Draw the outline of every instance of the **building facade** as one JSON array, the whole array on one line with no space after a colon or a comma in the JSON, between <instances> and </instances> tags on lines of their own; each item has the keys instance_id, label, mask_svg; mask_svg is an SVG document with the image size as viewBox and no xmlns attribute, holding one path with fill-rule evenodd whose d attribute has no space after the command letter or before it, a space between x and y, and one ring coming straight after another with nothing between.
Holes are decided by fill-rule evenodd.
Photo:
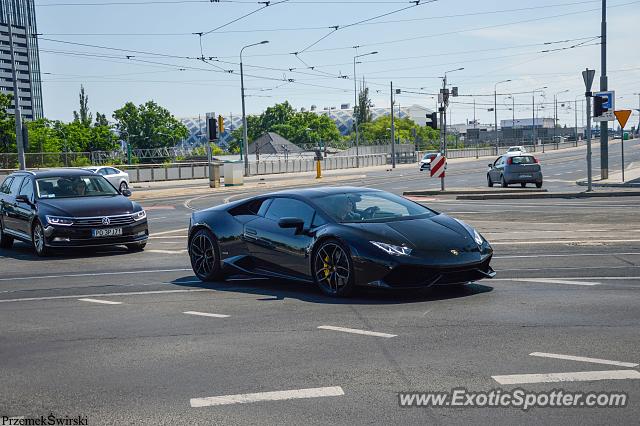
<instances>
[{"instance_id":1,"label":"building facade","mask_svg":"<svg viewBox=\"0 0 640 426\"><path fill-rule=\"evenodd\" d=\"M9 38L9 23L12 23L13 43L16 72L18 83L18 93L22 116L25 120L33 120L43 117L41 77L37 38L36 37L37 31L34 0L0 0L0 92L7 94L13 94L14 90ZM8 113L15 114L13 104Z\"/></svg>"}]
</instances>

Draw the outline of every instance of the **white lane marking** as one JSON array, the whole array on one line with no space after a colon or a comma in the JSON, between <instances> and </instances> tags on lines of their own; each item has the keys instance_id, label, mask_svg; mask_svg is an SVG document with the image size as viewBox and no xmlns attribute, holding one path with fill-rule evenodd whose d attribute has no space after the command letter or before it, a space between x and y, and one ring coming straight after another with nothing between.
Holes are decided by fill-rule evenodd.
<instances>
[{"instance_id":1,"label":"white lane marking","mask_svg":"<svg viewBox=\"0 0 640 426\"><path fill-rule=\"evenodd\" d=\"M89 297L99 297L140 295L163 294L179 293L202 292L215 291L208 289L180 289L178 290L168 290L154 291L132 292L106 293L79 295L53 296L25 298L5 299L1 299L0 303L35 301L39 301L63 299L75 299ZM199 282L201 281L186 281L180 283L182 284Z\"/></svg>"},{"instance_id":2,"label":"white lane marking","mask_svg":"<svg viewBox=\"0 0 640 426\"><path fill-rule=\"evenodd\" d=\"M625 252L621 253L588 253L566 254L549 254L527 255L514 255L498 256L494 256L493 259L502 259L525 258L530 258L553 257L583 257L596 256L600 257L605 256L628 255L640 255L640 252Z\"/></svg>"},{"instance_id":3,"label":"white lane marking","mask_svg":"<svg viewBox=\"0 0 640 426\"><path fill-rule=\"evenodd\" d=\"M559 373L529 374L503 375L491 376L495 381L503 385L537 383L551 383L562 382L585 381L613 380L634 379L640 379L640 372L633 370L608 370L606 371L590 371Z\"/></svg>"},{"instance_id":4,"label":"white lane marking","mask_svg":"<svg viewBox=\"0 0 640 426\"><path fill-rule=\"evenodd\" d=\"M88 302L103 304L113 305L117 305L122 304L122 302L118 302L105 300L94 299L88 298L81 298L77 300Z\"/></svg>"},{"instance_id":5,"label":"white lane marking","mask_svg":"<svg viewBox=\"0 0 640 426\"><path fill-rule=\"evenodd\" d=\"M366 335L379 337L390 338L395 337L398 335L370 331L357 329L329 326L324 325L322 326L318 326L318 329L337 331L355 334Z\"/></svg>"},{"instance_id":6,"label":"white lane marking","mask_svg":"<svg viewBox=\"0 0 640 426\"><path fill-rule=\"evenodd\" d=\"M171 230L166 231L158 232L151 234L151 236L157 236L175 233L179 232L183 232L188 231L188 228L183 228L179 229Z\"/></svg>"},{"instance_id":7,"label":"white lane marking","mask_svg":"<svg viewBox=\"0 0 640 426\"><path fill-rule=\"evenodd\" d=\"M640 268L640 266L634 266L628 265L626 266L596 266L574 267L557 267L535 268L510 268L500 269L499 272L512 271L539 271L562 270L575 270L606 269L629 269Z\"/></svg>"},{"instance_id":8,"label":"white lane marking","mask_svg":"<svg viewBox=\"0 0 640 426\"><path fill-rule=\"evenodd\" d=\"M636 367L640 364L636 363L624 362L601 359L596 358L584 357L568 355L549 353L539 352L534 352L529 354L530 356L550 358L577 361L590 363L594 363L619 366L620 367L629 367L631 368Z\"/></svg>"},{"instance_id":9,"label":"white lane marking","mask_svg":"<svg viewBox=\"0 0 640 426\"><path fill-rule=\"evenodd\" d=\"M313 388L290 390L241 394L218 396L202 398L194 398L190 399L190 404L192 408L223 405L240 404L267 401L273 401L297 399L337 396L344 396L344 391L340 386L330 387Z\"/></svg>"},{"instance_id":10,"label":"white lane marking","mask_svg":"<svg viewBox=\"0 0 640 426\"><path fill-rule=\"evenodd\" d=\"M179 272L190 271L190 268L180 268L178 269L174 269L134 271L105 272L90 273L72 274L53 275L39 276L23 277L5 278L0 278L0 281L34 280L39 279L50 279L63 278L84 277L103 276L116 275L141 274L161 273L168 272Z\"/></svg>"},{"instance_id":11,"label":"white lane marking","mask_svg":"<svg viewBox=\"0 0 640 426\"><path fill-rule=\"evenodd\" d=\"M524 282L544 283L553 284L564 284L569 285L588 286L592 286L599 285L602 283L590 281L571 281L564 279L542 278L515 278L513 279L508 279L509 281Z\"/></svg>"},{"instance_id":12,"label":"white lane marking","mask_svg":"<svg viewBox=\"0 0 640 426\"><path fill-rule=\"evenodd\" d=\"M162 254L182 254L187 252L188 251L187 249L175 250L165 250L153 249L149 250L149 248L146 252Z\"/></svg>"},{"instance_id":13,"label":"white lane marking","mask_svg":"<svg viewBox=\"0 0 640 426\"><path fill-rule=\"evenodd\" d=\"M220 318L227 318L230 316L228 315L220 314L208 313L193 311L185 311L184 314L190 315L207 317Z\"/></svg>"},{"instance_id":14,"label":"white lane marking","mask_svg":"<svg viewBox=\"0 0 640 426\"><path fill-rule=\"evenodd\" d=\"M595 240L545 240L523 241L490 241L491 245L504 245L508 244L515 245L547 244L577 244L584 243L582 244L603 243L610 243L633 242L640 242L640 239L627 239L605 240Z\"/></svg>"}]
</instances>

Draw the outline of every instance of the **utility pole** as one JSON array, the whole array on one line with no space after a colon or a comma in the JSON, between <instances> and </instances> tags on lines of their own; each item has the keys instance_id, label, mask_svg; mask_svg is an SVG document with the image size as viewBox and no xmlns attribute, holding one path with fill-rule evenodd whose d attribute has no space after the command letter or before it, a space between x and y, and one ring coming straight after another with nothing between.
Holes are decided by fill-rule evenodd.
<instances>
[{"instance_id":1,"label":"utility pole","mask_svg":"<svg viewBox=\"0 0 640 426\"><path fill-rule=\"evenodd\" d=\"M359 168L359 127L358 118L356 112L356 105L358 105L357 83L356 68L356 59L365 56L374 55L378 53L377 51L373 51L365 54L355 55L353 59L353 68L354 92L354 99L353 116L356 135L355 141L356 149L356 167ZM357 112L360 113L360 111Z\"/></svg>"},{"instance_id":2,"label":"utility pole","mask_svg":"<svg viewBox=\"0 0 640 426\"><path fill-rule=\"evenodd\" d=\"M607 34L606 11L606 0L602 0L602 11L601 34L601 66L600 87L600 91L604 91L608 90L608 82L606 66L607 66ZM601 162L601 179L608 179L608 122L603 120L600 124L601 128L600 138Z\"/></svg>"},{"instance_id":3,"label":"utility pole","mask_svg":"<svg viewBox=\"0 0 640 426\"><path fill-rule=\"evenodd\" d=\"M392 164L392 168L396 168L395 140L395 136L394 111L394 100L393 83L392 81L390 86L391 94L391 146Z\"/></svg>"},{"instance_id":4,"label":"utility pole","mask_svg":"<svg viewBox=\"0 0 640 426\"><path fill-rule=\"evenodd\" d=\"M269 43L268 39L260 42L247 45L243 47L240 51L240 61L241 83L242 112L243 131L243 135L244 159L244 176L249 176L250 174L249 162L248 141L248 130L245 105L245 94L243 72L243 65L242 56L243 50L249 47L265 44Z\"/></svg>"},{"instance_id":5,"label":"utility pole","mask_svg":"<svg viewBox=\"0 0 640 426\"><path fill-rule=\"evenodd\" d=\"M508 79L495 83L494 88L494 115L495 125L496 147L496 155L498 154L499 148L498 124L497 113L497 87L499 84L504 83L511 82L511 79Z\"/></svg>"},{"instance_id":6,"label":"utility pole","mask_svg":"<svg viewBox=\"0 0 640 426\"><path fill-rule=\"evenodd\" d=\"M26 166L25 156L22 133L22 122L20 104L20 99L17 74L15 62L15 58L11 17L9 13L7 20L8 26L10 53L11 62L14 94L15 125L16 131L16 142L18 154L19 166L20 170L24 170Z\"/></svg>"}]
</instances>

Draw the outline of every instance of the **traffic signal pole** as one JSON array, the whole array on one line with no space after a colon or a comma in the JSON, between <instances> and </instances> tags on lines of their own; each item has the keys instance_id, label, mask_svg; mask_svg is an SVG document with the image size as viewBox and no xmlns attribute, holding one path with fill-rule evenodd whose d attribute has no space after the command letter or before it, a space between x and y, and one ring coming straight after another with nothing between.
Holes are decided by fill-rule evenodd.
<instances>
[{"instance_id":1,"label":"traffic signal pole","mask_svg":"<svg viewBox=\"0 0 640 426\"><path fill-rule=\"evenodd\" d=\"M602 0L602 11L601 34L601 66L600 87L600 91L608 91L608 80L606 70L607 61L606 58L607 34L606 11L606 0ZM608 121L601 121L600 125L601 127L600 139L601 163L601 179L608 179Z\"/></svg>"}]
</instances>

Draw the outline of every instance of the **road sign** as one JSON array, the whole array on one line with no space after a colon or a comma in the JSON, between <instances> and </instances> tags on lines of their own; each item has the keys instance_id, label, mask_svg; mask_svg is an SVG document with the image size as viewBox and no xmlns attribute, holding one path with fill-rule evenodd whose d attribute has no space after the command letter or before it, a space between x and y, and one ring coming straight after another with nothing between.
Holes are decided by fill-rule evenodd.
<instances>
[{"instance_id":1,"label":"road sign","mask_svg":"<svg viewBox=\"0 0 640 426\"><path fill-rule=\"evenodd\" d=\"M594 121L615 121L614 109L615 110L615 91L607 91L605 92L598 92L594 93L594 115L593 117Z\"/></svg>"},{"instance_id":2,"label":"road sign","mask_svg":"<svg viewBox=\"0 0 640 426\"><path fill-rule=\"evenodd\" d=\"M445 177L445 173L446 159L443 155L439 154L431 163L430 169L430 173L431 177L441 178Z\"/></svg>"},{"instance_id":3,"label":"road sign","mask_svg":"<svg viewBox=\"0 0 640 426\"><path fill-rule=\"evenodd\" d=\"M622 129L624 129L625 126L632 112L631 110L618 110L620 111L615 111L614 113Z\"/></svg>"},{"instance_id":4,"label":"road sign","mask_svg":"<svg viewBox=\"0 0 640 426\"><path fill-rule=\"evenodd\" d=\"M583 79L585 84L586 92L591 92L592 84L594 79L595 71L596 70L592 70L586 69L586 70L582 72Z\"/></svg>"}]
</instances>

